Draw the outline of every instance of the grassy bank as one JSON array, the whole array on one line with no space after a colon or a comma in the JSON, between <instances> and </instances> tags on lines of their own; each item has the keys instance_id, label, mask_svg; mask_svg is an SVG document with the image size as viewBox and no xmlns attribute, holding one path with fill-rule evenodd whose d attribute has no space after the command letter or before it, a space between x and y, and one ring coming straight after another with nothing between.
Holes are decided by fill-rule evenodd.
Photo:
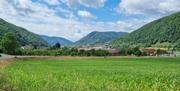
<instances>
[{"instance_id":1,"label":"grassy bank","mask_svg":"<svg viewBox=\"0 0 180 91\"><path fill-rule=\"evenodd\" d=\"M126 91L126 90L130 91L134 90L136 91L140 91L144 90L145 91L160 90L165 91L176 90L176 91L180 90L180 58L91 58L87 59L70 59L66 60L56 59L51 60L51 59L46 60L40 59L36 60L36 59L31 60L17 61L3 69L1 71L5 77L5 81L10 85L11 90L24 91L81 91L115 91L120 90Z\"/></svg>"}]
</instances>

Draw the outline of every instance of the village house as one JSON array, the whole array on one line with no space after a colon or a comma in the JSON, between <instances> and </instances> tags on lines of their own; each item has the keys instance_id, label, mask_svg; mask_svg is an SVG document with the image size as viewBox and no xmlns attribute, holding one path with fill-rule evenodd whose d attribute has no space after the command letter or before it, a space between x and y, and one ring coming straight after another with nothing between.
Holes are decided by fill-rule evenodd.
<instances>
[{"instance_id":1,"label":"village house","mask_svg":"<svg viewBox=\"0 0 180 91\"><path fill-rule=\"evenodd\" d=\"M145 48L147 49L142 49L143 53L144 52L149 56L155 56L157 51L155 50L157 49L149 48Z\"/></svg>"},{"instance_id":2,"label":"village house","mask_svg":"<svg viewBox=\"0 0 180 91\"><path fill-rule=\"evenodd\" d=\"M78 48L78 51L82 50L87 51L93 50L94 48L89 47L86 47L82 48Z\"/></svg>"},{"instance_id":3,"label":"village house","mask_svg":"<svg viewBox=\"0 0 180 91\"><path fill-rule=\"evenodd\" d=\"M33 46L31 45L25 45L27 46L22 46L21 49L33 49Z\"/></svg>"},{"instance_id":4,"label":"village house","mask_svg":"<svg viewBox=\"0 0 180 91\"><path fill-rule=\"evenodd\" d=\"M173 51L169 51L161 50L158 56L176 56L176 53Z\"/></svg>"},{"instance_id":5,"label":"village house","mask_svg":"<svg viewBox=\"0 0 180 91\"><path fill-rule=\"evenodd\" d=\"M158 50L151 48L145 48L147 49L142 49L142 52L144 52L149 56L176 56L176 53L173 51L162 50Z\"/></svg>"},{"instance_id":6,"label":"village house","mask_svg":"<svg viewBox=\"0 0 180 91\"><path fill-rule=\"evenodd\" d=\"M105 49L114 56L119 56L120 54L120 50L116 49L115 49L107 48L109 49Z\"/></svg>"},{"instance_id":7,"label":"village house","mask_svg":"<svg viewBox=\"0 0 180 91\"><path fill-rule=\"evenodd\" d=\"M113 56L117 56L121 54L119 54L120 52L120 50L116 49L109 48L102 46L97 46L95 47L88 47L78 48L78 50L90 51L91 50L105 50L112 54Z\"/></svg>"},{"instance_id":8,"label":"village house","mask_svg":"<svg viewBox=\"0 0 180 91\"><path fill-rule=\"evenodd\" d=\"M175 56L180 56L180 51L176 51L174 52Z\"/></svg>"},{"instance_id":9,"label":"village house","mask_svg":"<svg viewBox=\"0 0 180 91\"><path fill-rule=\"evenodd\" d=\"M94 50L92 49L96 50L103 49L101 50L105 50L107 49L103 46L96 46L92 47L83 47L77 49L79 50L83 50L85 51Z\"/></svg>"}]
</instances>

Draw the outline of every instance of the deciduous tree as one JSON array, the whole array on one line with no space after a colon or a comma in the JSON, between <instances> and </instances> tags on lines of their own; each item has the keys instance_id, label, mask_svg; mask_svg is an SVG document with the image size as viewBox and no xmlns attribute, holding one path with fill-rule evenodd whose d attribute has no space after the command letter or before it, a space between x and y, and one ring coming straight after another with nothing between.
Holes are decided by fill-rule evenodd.
<instances>
[{"instance_id":1,"label":"deciduous tree","mask_svg":"<svg viewBox=\"0 0 180 91\"><path fill-rule=\"evenodd\" d=\"M20 46L18 42L16 41L16 37L14 33L10 32L9 32L5 34L1 41L1 44L3 52L9 54L17 54L15 53L19 50Z\"/></svg>"}]
</instances>

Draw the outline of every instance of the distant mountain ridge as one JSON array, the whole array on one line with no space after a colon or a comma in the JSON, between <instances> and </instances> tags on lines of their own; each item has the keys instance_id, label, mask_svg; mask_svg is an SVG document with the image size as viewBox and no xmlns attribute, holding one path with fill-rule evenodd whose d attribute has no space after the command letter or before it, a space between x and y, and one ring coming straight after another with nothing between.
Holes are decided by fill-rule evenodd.
<instances>
[{"instance_id":1,"label":"distant mountain ridge","mask_svg":"<svg viewBox=\"0 0 180 91\"><path fill-rule=\"evenodd\" d=\"M38 35L34 33L30 32L27 30L23 28L7 22L7 21L4 20L0 18L0 39L6 34L4 33L11 32L15 33L17 41L22 45L20 46L23 46L31 44L35 46L46 46L48 45L46 41L44 40Z\"/></svg>"},{"instance_id":2,"label":"distant mountain ridge","mask_svg":"<svg viewBox=\"0 0 180 91\"><path fill-rule=\"evenodd\" d=\"M73 44L73 42L67 39L60 37L53 37L42 35L40 36L51 45L53 45L57 43L59 43L63 46L69 46Z\"/></svg>"},{"instance_id":3,"label":"distant mountain ridge","mask_svg":"<svg viewBox=\"0 0 180 91\"><path fill-rule=\"evenodd\" d=\"M103 44L107 43L120 37L128 33L124 32L101 32L95 31L88 34L88 35L82 38L73 44L76 45L81 45L79 46L84 45L90 45Z\"/></svg>"},{"instance_id":4,"label":"distant mountain ridge","mask_svg":"<svg viewBox=\"0 0 180 91\"><path fill-rule=\"evenodd\" d=\"M134 45L139 45L147 47L154 46L170 46L179 47L180 49L180 12L178 12L173 14L162 18L149 23L140 28L135 31L120 38L110 43L112 46L117 47L123 44Z\"/></svg>"}]
</instances>

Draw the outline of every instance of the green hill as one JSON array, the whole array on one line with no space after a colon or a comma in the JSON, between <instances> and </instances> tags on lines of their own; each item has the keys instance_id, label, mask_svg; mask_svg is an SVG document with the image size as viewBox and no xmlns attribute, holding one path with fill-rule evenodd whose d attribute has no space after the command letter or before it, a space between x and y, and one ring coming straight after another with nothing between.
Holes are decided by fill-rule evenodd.
<instances>
[{"instance_id":1,"label":"green hill","mask_svg":"<svg viewBox=\"0 0 180 91\"><path fill-rule=\"evenodd\" d=\"M73 42L64 38L60 37L51 37L43 35L41 37L51 45L56 45L54 44L59 43L63 46L70 46L74 43Z\"/></svg>"},{"instance_id":2,"label":"green hill","mask_svg":"<svg viewBox=\"0 0 180 91\"><path fill-rule=\"evenodd\" d=\"M146 47L152 47L150 46L159 47L174 47L174 46L179 48L180 46L180 12L173 14L162 18L154 21L150 23L145 25L139 29L116 40L110 43L110 45L114 47L118 47L124 45L138 45Z\"/></svg>"},{"instance_id":3,"label":"green hill","mask_svg":"<svg viewBox=\"0 0 180 91\"><path fill-rule=\"evenodd\" d=\"M86 45L84 46L89 45L104 44L116 39L128 33L124 32L99 32L95 31L88 34L88 35L79 40L80 41L75 42L75 45Z\"/></svg>"},{"instance_id":4,"label":"green hill","mask_svg":"<svg viewBox=\"0 0 180 91\"><path fill-rule=\"evenodd\" d=\"M12 32L16 34L16 38L19 43L23 46L30 44L38 46L47 46L47 42L41 38L42 37L38 35L28 31L25 29L17 26L13 24L9 23L2 19L0 19L0 40L4 35L4 34L8 32Z\"/></svg>"}]
</instances>

